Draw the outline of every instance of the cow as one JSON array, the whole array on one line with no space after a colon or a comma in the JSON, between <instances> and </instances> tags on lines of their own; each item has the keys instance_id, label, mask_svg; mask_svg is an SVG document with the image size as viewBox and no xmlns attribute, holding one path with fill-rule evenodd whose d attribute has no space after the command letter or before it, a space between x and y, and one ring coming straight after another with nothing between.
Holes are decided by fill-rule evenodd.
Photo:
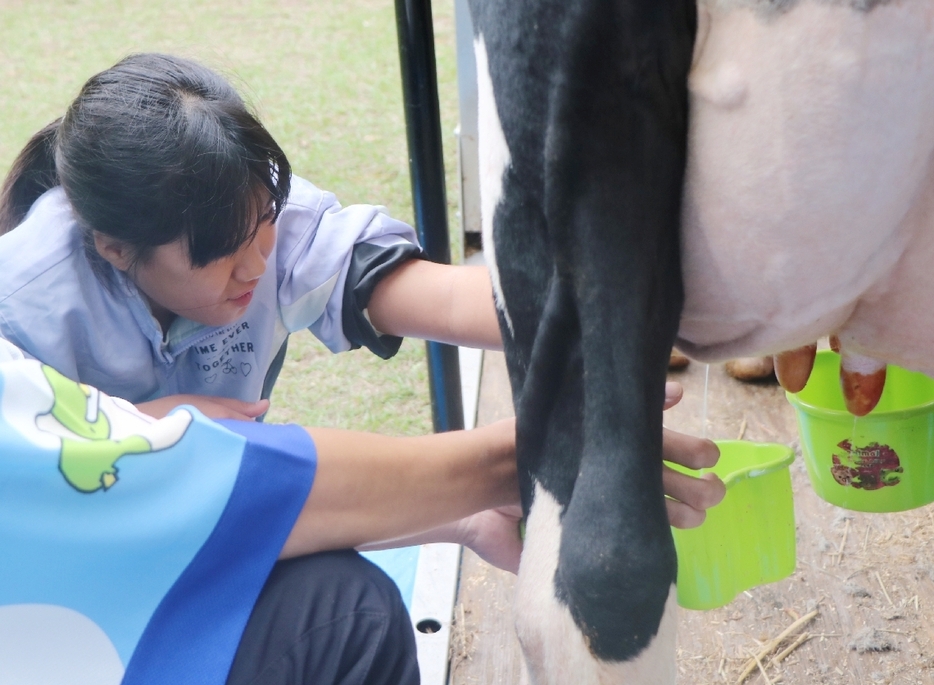
<instances>
[{"instance_id":1,"label":"cow","mask_svg":"<svg viewBox=\"0 0 934 685\"><path fill-rule=\"evenodd\" d=\"M796 386L811 367L815 340L831 333L839 340L852 396L888 361L934 373L934 311L923 307L934 292L934 166L934 3L926 0L666 0L471 0L477 59L482 232L497 301L516 413L520 486L528 524L516 592L516 627L533 684L658 684L675 682L676 557L663 505L660 464L663 390L672 343L701 361L775 353L787 384Z\"/></svg>"}]
</instances>

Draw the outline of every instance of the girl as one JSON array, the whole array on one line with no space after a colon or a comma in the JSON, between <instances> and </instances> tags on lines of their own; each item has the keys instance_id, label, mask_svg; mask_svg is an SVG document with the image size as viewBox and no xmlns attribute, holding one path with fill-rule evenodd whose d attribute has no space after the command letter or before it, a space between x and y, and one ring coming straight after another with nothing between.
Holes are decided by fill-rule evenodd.
<instances>
[{"instance_id":1,"label":"girl","mask_svg":"<svg viewBox=\"0 0 934 685\"><path fill-rule=\"evenodd\" d=\"M16 159L0 197L0 337L73 380L132 402L157 419L179 404L193 404L211 418L253 418L263 413L283 359L288 334L307 327L335 352L365 345L384 358L394 355L404 334L415 334L450 342L498 345L499 334L486 270L445 267L418 260L420 251L412 228L373 206L341 207L332 195L293 175L286 155L226 81L196 63L163 54L132 55L88 81L62 118L38 132ZM374 478L364 456L395 451L405 469L404 452L428 454L431 441L401 442L360 434L316 433L320 475L354 495L348 511L331 501L334 518L315 512L296 542L287 542L284 554L302 558L274 568L241 645L231 681L253 680L247 670L282 656L266 649L279 638L287 649L317 615L329 608L337 580L351 609L360 596L387 596L385 577L355 555L344 554L335 562L308 553L363 544L414 531L420 535L397 543L447 539L497 554L498 563L515 569L520 548L516 516L491 510L460 520L431 514L413 527L379 526L396 518L378 494L393 489L383 476ZM410 627L399 602L393 599L393 641L381 640L382 622L360 636L363 664L372 641L383 655L397 652L406 676L375 670L361 682L416 682ZM434 443L440 468L451 444L464 444L461 461L482 464L484 455L496 453L513 459L511 425ZM487 506L517 502L511 480L473 468L473 492L498 492ZM339 648L344 622L325 629L315 639ZM415 468L412 487L451 498ZM360 532L360 514L370 503L376 508L363 523L383 532ZM458 516L476 514L477 508L462 508ZM283 613L279 600L294 609Z\"/></svg>"},{"instance_id":2,"label":"girl","mask_svg":"<svg viewBox=\"0 0 934 685\"><path fill-rule=\"evenodd\" d=\"M88 80L64 116L36 134L17 158L0 195L0 304L0 335L70 377L131 401L158 417L181 402L194 403L211 416L261 414L280 368L288 334L307 327L334 352L365 346L386 359L397 352L402 335L490 347L501 345L487 272L482 268L441 266L417 259L420 252L413 229L374 206L341 207L334 196L293 175L286 155L229 84L211 70L188 60L160 54L134 54ZM192 394L242 401L206 401Z\"/></svg>"}]
</instances>

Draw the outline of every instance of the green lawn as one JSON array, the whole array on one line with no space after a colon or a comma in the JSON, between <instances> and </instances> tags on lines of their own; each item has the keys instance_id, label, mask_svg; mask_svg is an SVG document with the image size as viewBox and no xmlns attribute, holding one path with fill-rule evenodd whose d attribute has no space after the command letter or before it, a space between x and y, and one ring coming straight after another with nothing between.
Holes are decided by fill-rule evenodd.
<instances>
[{"instance_id":1,"label":"green lawn","mask_svg":"<svg viewBox=\"0 0 934 685\"><path fill-rule=\"evenodd\" d=\"M343 203L363 202L384 204L396 218L412 221L412 211L393 3L370 0L254 2L243 0L172 2L161 0L4 0L0 5L0 168L4 172L30 135L60 114L88 76L107 67L131 51L165 51L199 59L230 77L255 108L289 156L295 172L336 193ZM407 341L395 359L385 363L364 350L333 356L308 334L293 335L289 355L274 396L269 420L344 427L409 435L431 431L423 342ZM442 1L433 5L449 197L456 198L455 142L453 132L457 120L453 2ZM458 231L453 205L449 201L452 232Z\"/></svg>"}]
</instances>

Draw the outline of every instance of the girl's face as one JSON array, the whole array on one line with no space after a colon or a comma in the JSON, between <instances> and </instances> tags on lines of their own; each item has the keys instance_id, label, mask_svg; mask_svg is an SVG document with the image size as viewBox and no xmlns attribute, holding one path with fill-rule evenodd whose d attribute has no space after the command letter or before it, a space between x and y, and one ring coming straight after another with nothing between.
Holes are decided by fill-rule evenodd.
<instances>
[{"instance_id":1,"label":"girl's face","mask_svg":"<svg viewBox=\"0 0 934 685\"><path fill-rule=\"evenodd\" d=\"M208 326L222 326L237 320L246 310L252 299L254 289L267 267L267 262L276 241L276 228L272 218L268 215L261 220L253 240L243 246L235 253L198 268L191 266L185 242L177 241L154 248L148 259L129 268L128 274L147 299L153 314L165 331L177 315ZM104 257L118 268L122 266L107 254L107 248L98 243L98 249Z\"/></svg>"}]
</instances>

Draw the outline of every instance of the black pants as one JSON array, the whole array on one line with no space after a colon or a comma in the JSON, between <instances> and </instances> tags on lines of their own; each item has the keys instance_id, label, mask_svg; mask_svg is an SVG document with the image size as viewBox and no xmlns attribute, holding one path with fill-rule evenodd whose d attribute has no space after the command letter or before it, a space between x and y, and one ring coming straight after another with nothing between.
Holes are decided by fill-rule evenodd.
<instances>
[{"instance_id":1,"label":"black pants","mask_svg":"<svg viewBox=\"0 0 934 685\"><path fill-rule=\"evenodd\" d=\"M228 685L419 685L414 634L408 614L396 585L382 570L352 551L338 551L310 555L277 563L263 588L246 627L227 681Z\"/></svg>"}]
</instances>

